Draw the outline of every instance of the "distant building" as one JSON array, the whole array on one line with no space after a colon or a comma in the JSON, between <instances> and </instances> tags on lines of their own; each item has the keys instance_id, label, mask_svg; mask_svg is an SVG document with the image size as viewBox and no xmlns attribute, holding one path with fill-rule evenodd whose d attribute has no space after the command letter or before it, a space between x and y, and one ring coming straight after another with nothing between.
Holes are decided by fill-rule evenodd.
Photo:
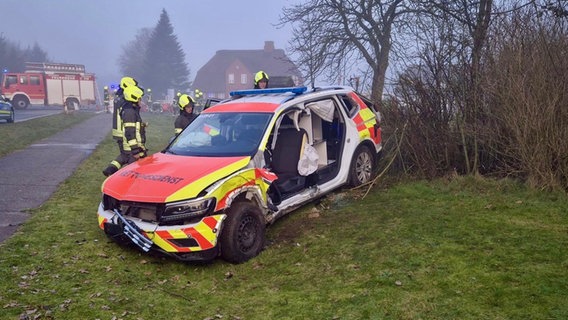
<instances>
[{"instance_id":1,"label":"distant building","mask_svg":"<svg viewBox=\"0 0 568 320\"><path fill-rule=\"evenodd\" d=\"M269 87L279 87L296 86L304 84L300 72L296 65L288 58L283 49L275 49L273 41L265 41L264 48L259 50L219 50L197 73L192 86L192 90L199 89L208 98L218 98L223 99L229 97L229 92L236 90L251 89L254 85L254 76L256 72L261 70L266 72L269 76Z\"/></svg>"}]
</instances>

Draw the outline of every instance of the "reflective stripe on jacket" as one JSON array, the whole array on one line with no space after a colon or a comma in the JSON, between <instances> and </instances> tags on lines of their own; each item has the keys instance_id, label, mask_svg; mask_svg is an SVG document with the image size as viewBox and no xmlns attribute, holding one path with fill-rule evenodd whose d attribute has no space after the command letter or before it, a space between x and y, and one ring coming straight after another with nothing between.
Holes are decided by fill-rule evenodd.
<instances>
[{"instance_id":1,"label":"reflective stripe on jacket","mask_svg":"<svg viewBox=\"0 0 568 320\"><path fill-rule=\"evenodd\" d=\"M140 114L140 107L131 103L127 101L123 103L122 108L121 115L122 119L123 139L123 146L125 151L130 151L138 149L143 149L145 140L145 132Z\"/></svg>"}]
</instances>

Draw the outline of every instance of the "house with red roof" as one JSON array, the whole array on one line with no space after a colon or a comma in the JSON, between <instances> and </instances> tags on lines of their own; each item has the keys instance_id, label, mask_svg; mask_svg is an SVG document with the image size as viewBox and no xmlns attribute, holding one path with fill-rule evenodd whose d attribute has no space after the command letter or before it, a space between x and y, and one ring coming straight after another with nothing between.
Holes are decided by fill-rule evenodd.
<instances>
[{"instance_id":1,"label":"house with red roof","mask_svg":"<svg viewBox=\"0 0 568 320\"><path fill-rule=\"evenodd\" d=\"M228 98L231 91L247 89L252 89L254 86L254 77L255 73L261 70L267 73L269 77L269 87L283 87L298 86L303 84L301 73L295 64L288 58L283 49L275 49L274 41L265 41L264 48L257 50L220 50L202 67L198 71L191 87L192 91L197 89L201 91L206 98L216 98L223 99Z\"/></svg>"}]
</instances>

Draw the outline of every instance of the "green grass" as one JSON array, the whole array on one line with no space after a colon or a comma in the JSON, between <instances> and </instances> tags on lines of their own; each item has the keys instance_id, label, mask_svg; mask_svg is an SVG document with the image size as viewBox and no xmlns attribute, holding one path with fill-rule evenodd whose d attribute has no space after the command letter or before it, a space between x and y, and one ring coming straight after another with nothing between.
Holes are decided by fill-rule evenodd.
<instances>
[{"instance_id":1,"label":"green grass","mask_svg":"<svg viewBox=\"0 0 568 320\"><path fill-rule=\"evenodd\" d=\"M568 201L564 194L534 192L510 181L497 181L474 178L455 178L430 182L407 182L376 188L363 200L359 191L336 192L316 204L307 206L282 219L268 229L268 245L261 255L244 264L232 265L218 259L209 264L187 264L164 258L142 254L131 248L124 248L108 240L97 226L96 208L100 199L101 170L115 155L115 146L109 137L44 206L34 211L31 219L0 247L0 319L17 319L25 313L31 318L76 319L562 319L568 318ZM153 153L163 147L173 131L173 117L143 115L149 122L148 145Z\"/></svg>"},{"instance_id":2,"label":"green grass","mask_svg":"<svg viewBox=\"0 0 568 320\"><path fill-rule=\"evenodd\" d=\"M0 157L4 156L14 151L22 149L37 141L50 136L85 120L94 115L93 113L78 112L68 115L62 113L60 114L9 124L0 124L0 137L2 137L2 142L0 145Z\"/></svg>"}]
</instances>

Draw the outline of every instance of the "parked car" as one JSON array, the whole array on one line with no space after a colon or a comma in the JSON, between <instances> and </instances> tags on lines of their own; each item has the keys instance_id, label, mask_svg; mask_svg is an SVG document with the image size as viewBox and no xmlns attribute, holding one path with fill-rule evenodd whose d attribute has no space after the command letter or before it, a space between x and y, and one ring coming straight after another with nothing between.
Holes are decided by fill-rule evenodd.
<instances>
[{"instance_id":1,"label":"parked car","mask_svg":"<svg viewBox=\"0 0 568 320\"><path fill-rule=\"evenodd\" d=\"M291 211L346 184L357 186L371 181L382 149L380 115L371 103L348 87L313 88L297 87L239 91L231 92L231 98L206 109L162 151L127 166L105 180L102 187L103 198L98 208L98 223L107 235L118 242L134 244L144 252L157 251L182 260L211 260L219 255L231 263L242 263L261 253L265 240L265 227Z\"/></svg>"},{"instance_id":2,"label":"parked car","mask_svg":"<svg viewBox=\"0 0 568 320\"><path fill-rule=\"evenodd\" d=\"M0 95L0 120L5 120L9 123L13 123L15 120L15 114L14 109L9 99L7 99L4 95Z\"/></svg>"}]
</instances>

